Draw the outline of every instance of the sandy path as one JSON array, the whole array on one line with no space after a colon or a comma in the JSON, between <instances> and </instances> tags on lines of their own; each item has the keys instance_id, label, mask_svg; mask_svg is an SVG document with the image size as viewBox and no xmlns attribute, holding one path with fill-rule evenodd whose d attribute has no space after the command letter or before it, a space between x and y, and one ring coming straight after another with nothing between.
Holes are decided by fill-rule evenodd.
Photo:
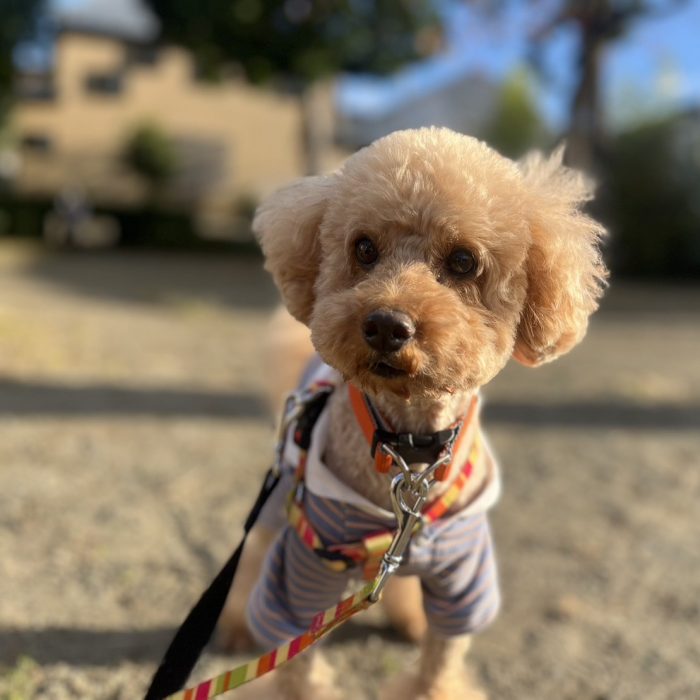
<instances>
[{"instance_id":1,"label":"sandy path","mask_svg":"<svg viewBox=\"0 0 700 700\"><path fill-rule=\"evenodd\" d=\"M259 365L257 339L275 295L256 261L147 255L47 256L5 244L0 250L0 698L138 698L173 629L236 541L239 524L270 454L271 434L258 394L264 369ZM508 700L648 700L700 698L700 357L700 289L641 288L614 286L584 345L564 360L537 372L510 366L489 389L486 424L504 467L506 493L493 515L505 600L500 620L477 641L471 661L493 698ZM370 697L381 677L398 669L414 652L383 629L377 616L344 629L328 646L328 653L344 674L348 698ZM218 672L231 660L209 655L197 674Z\"/></svg>"}]
</instances>

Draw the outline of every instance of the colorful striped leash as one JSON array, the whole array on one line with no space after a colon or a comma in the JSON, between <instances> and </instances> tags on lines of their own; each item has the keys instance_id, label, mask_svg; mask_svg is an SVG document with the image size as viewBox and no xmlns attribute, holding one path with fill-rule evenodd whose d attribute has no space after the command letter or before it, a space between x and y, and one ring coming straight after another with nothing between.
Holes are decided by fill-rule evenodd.
<instances>
[{"instance_id":1,"label":"colorful striped leash","mask_svg":"<svg viewBox=\"0 0 700 700\"><path fill-rule=\"evenodd\" d=\"M275 649L253 660L192 687L168 696L165 700L208 700L235 689L266 674L277 668L317 642L332 630L374 603L373 596L378 586L379 576L373 581L367 584L356 593L324 611L317 613L309 629L297 637Z\"/></svg>"}]
</instances>

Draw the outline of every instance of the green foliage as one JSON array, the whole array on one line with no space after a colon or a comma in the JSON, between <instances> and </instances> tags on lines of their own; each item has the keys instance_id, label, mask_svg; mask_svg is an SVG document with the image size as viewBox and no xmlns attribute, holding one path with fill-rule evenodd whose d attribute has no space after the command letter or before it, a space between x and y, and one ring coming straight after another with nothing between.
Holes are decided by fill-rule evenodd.
<instances>
[{"instance_id":1,"label":"green foliage","mask_svg":"<svg viewBox=\"0 0 700 700\"><path fill-rule=\"evenodd\" d=\"M516 71L503 82L492 118L483 137L503 154L512 157L518 157L530 148L540 144L543 140L545 131L538 111L529 76L525 71Z\"/></svg>"},{"instance_id":2,"label":"green foliage","mask_svg":"<svg viewBox=\"0 0 700 700\"><path fill-rule=\"evenodd\" d=\"M41 234L44 220L53 207L53 201L46 197L19 196L14 192L0 190L0 216L3 221L3 228L2 235L6 234L19 237L35 237Z\"/></svg>"},{"instance_id":3,"label":"green foliage","mask_svg":"<svg viewBox=\"0 0 700 700\"><path fill-rule=\"evenodd\" d=\"M655 277L700 275L700 205L697 200L700 189L700 133L696 117L681 116L647 123L620 134L613 143L611 156L607 164L605 182L602 193L613 231L611 255L613 268L620 273Z\"/></svg>"},{"instance_id":4,"label":"green foliage","mask_svg":"<svg viewBox=\"0 0 700 700\"><path fill-rule=\"evenodd\" d=\"M408 61L419 58L431 45L430 37L438 34L438 24L432 3L427 0L236 0L227 3L217 0L146 0L161 21L164 40L183 45L192 50L204 74L213 74L224 63L238 64L251 82L263 82L275 79L300 89L311 81L341 71L387 72Z\"/></svg>"},{"instance_id":5,"label":"green foliage","mask_svg":"<svg viewBox=\"0 0 700 700\"><path fill-rule=\"evenodd\" d=\"M182 251L194 251L238 254L260 256L259 248L250 236L244 236L245 229L241 228L240 239L235 241L205 239L200 234L192 212L188 210L174 210L151 201L136 208L114 205L104 206L96 205L92 212L97 216L109 217L117 222L121 232L118 245L124 248ZM47 216L54 210L54 200L43 195L38 197L19 193L0 193L0 219L4 220L4 230L0 230L0 241L3 236L39 239ZM3 678L0 670L0 691L2 687ZM1 691L0 700L4 700Z\"/></svg>"},{"instance_id":6,"label":"green foliage","mask_svg":"<svg viewBox=\"0 0 700 700\"><path fill-rule=\"evenodd\" d=\"M4 672L0 673L0 700L30 700L34 695L38 674L38 666L35 661L27 657L20 657L15 666Z\"/></svg>"},{"instance_id":7,"label":"green foliage","mask_svg":"<svg viewBox=\"0 0 700 700\"><path fill-rule=\"evenodd\" d=\"M260 203L258 198L255 194L243 192L239 195L234 202L234 211L236 216L249 222L252 222L256 209Z\"/></svg>"},{"instance_id":8,"label":"green foliage","mask_svg":"<svg viewBox=\"0 0 700 700\"><path fill-rule=\"evenodd\" d=\"M13 63L13 49L20 40L26 37L31 29L36 11L41 4L40 0L2 0L1 6L2 10L0 25L0 117L8 104L14 68Z\"/></svg>"},{"instance_id":9,"label":"green foliage","mask_svg":"<svg viewBox=\"0 0 700 700\"><path fill-rule=\"evenodd\" d=\"M140 175L153 187L158 187L164 184L173 177L177 170L178 166L176 150L170 138L156 125L147 123L137 127L128 139L124 151L125 162Z\"/></svg>"}]
</instances>

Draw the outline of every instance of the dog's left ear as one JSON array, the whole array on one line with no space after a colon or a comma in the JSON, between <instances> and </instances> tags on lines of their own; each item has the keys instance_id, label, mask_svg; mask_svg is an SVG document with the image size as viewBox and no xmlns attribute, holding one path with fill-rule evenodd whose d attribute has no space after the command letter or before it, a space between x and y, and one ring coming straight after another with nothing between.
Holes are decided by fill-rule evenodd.
<instances>
[{"instance_id":1,"label":"dog's left ear","mask_svg":"<svg viewBox=\"0 0 700 700\"><path fill-rule=\"evenodd\" d=\"M314 289L320 262L320 250L319 231L333 184L333 175L304 178L272 194L257 210L253 223L253 230L259 240L266 259L265 267L271 273L289 312L299 321L308 325L315 299Z\"/></svg>"},{"instance_id":2,"label":"dog's left ear","mask_svg":"<svg viewBox=\"0 0 700 700\"><path fill-rule=\"evenodd\" d=\"M519 324L513 357L524 365L536 366L555 359L575 346L585 335L590 314L596 309L605 284L607 273L598 245L606 232L601 225L581 211L582 205L593 197L593 185L583 174L562 165L563 148L559 148L550 158L544 158L539 152L528 155L518 164L526 186L532 243L527 260L528 292Z\"/></svg>"}]
</instances>

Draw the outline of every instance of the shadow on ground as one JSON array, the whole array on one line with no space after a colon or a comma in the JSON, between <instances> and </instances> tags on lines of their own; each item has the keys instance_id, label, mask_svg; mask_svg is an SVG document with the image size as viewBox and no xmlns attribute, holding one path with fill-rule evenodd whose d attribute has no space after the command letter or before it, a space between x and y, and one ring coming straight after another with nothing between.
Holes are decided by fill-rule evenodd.
<instances>
[{"instance_id":1,"label":"shadow on ground","mask_svg":"<svg viewBox=\"0 0 700 700\"><path fill-rule=\"evenodd\" d=\"M22 273L39 281L56 285L77 293L113 301L136 303L157 303L169 298L187 297L245 309L269 309L277 302L278 297L270 277L264 270L261 256L251 253L207 253L111 250L100 252L76 251L55 251L38 248L38 254L32 256L24 265ZM697 284L662 284L626 282L622 286L616 281L601 302L601 311L613 317L633 315L641 317L662 315L671 318L668 312L671 307L675 316L700 313L700 295Z\"/></svg>"},{"instance_id":2,"label":"shadow on ground","mask_svg":"<svg viewBox=\"0 0 700 700\"><path fill-rule=\"evenodd\" d=\"M23 275L81 294L110 301L145 304L156 303L175 298L193 298L216 304L243 309L268 309L276 303L277 295L270 277L263 271L261 257L251 254L183 254L158 252L131 254L127 251L89 252L43 252L32 257L22 271Z\"/></svg>"},{"instance_id":3,"label":"shadow on ground","mask_svg":"<svg viewBox=\"0 0 700 700\"><path fill-rule=\"evenodd\" d=\"M81 417L95 415L127 416L142 415L161 417L201 417L226 419L245 418L264 418L267 414L263 400L254 393L209 392L197 389L139 389L107 384L64 385L0 378L0 416L45 417ZM489 425L507 425L585 428L614 428L668 430L697 430L700 426L700 404L655 403L644 405L634 402L602 399L561 403L539 403L501 400L488 403L484 409L485 423Z\"/></svg>"},{"instance_id":4,"label":"shadow on ground","mask_svg":"<svg viewBox=\"0 0 700 700\"><path fill-rule=\"evenodd\" d=\"M175 630L167 627L138 630L96 630L50 627L42 629L8 629L0 630L0 648L4 650L2 656L3 661L11 664L20 656L27 656L41 664L63 663L96 666L111 666L123 660L157 662L169 643Z\"/></svg>"},{"instance_id":5,"label":"shadow on ground","mask_svg":"<svg viewBox=\"0 0 700 700\"><path fill-rule=\"evenodd\" d=\"M514 401L488 403L484 409L484 421L486 425L507 425L588 428L617 428L653 430L700 430L700 404L683 404L657 403L644 405L634 402L626 402L616 399L611 401L599 400L581 400L569 403L540 404Z\"/></svg>"},{"instance_id":6,"label":"shadow on ground","mask_svg":"<svg viewBox=\"0 0 700 700\"><path fill-rule=\"evenodd\" d=\"M176 417L195 416L215 418L264 418L267 414L262 398L253 393L229 393L209 392L196 389L148 389L126 388L121 385L98 384L84 385L63 385L38 382L25 382L0 377L0 416L16 416L29 417L36 416L67 417L135 415L147 415L163 417Z\"/></svg>"},{"instance_id":7,"label":"shadow on ground","mask_svg":"<svg viewBox=\"0 0 700 700\"><path fill-rule=\"evenodd\" d=\"M160 660L176 631L174 627L158 627L140 630L83 629L56 627L38 629L0 629L0 647L3 651L0 661L11 665L20 657L27 656L40 664L64 663L83 666L113 666L122 661L145 662L156 663ZM337 646L366 640L369 633L391 642L400 643L404 640L390 628L365 625L354 622L339 629L324 643L328 646Z\"/></svg>"}]
</instances>

